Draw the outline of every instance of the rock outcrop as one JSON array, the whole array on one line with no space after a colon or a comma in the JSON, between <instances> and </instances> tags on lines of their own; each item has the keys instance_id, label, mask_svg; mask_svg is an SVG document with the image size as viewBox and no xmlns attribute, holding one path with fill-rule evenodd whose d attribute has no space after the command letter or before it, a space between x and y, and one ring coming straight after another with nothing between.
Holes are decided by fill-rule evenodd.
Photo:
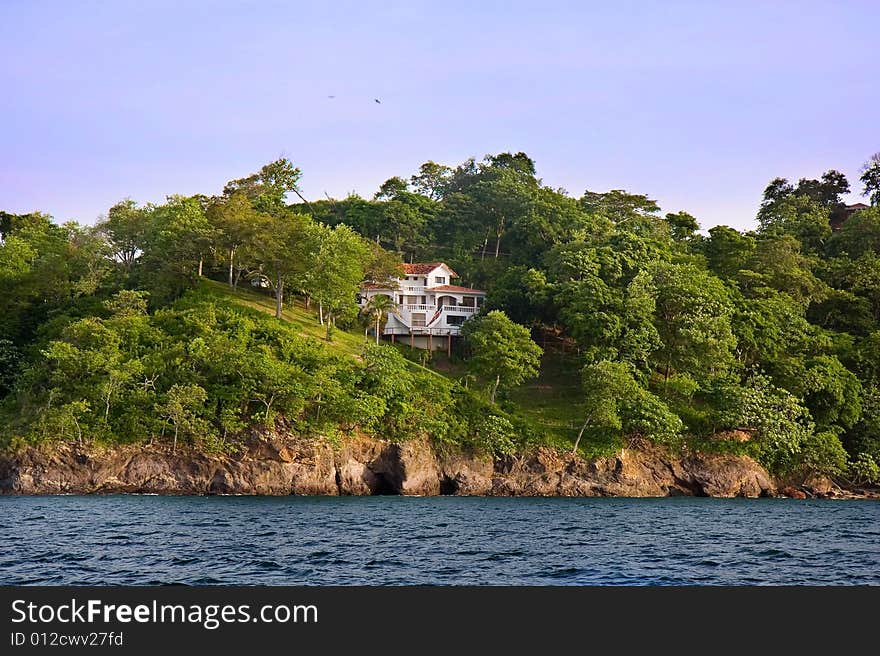
<instances>
[{"instance_id":1,"label":"rock outcrop","mask_svg":"<svg viewBox=\"0 0 880 656\"><path fill-rule=\"evenodd\" d=\"M122 493L284 495L365 495L388 494L421 495L564 496L618 496L649 497L679 495L730 497L776 496L775 482L757 462L744 456L697 453L675 456L663 450L649 446L622 450L612 457L589 460L543 447L497 460L486 455L449 448L435 449L427 441L411 441L398 444L365 437L354 438L335 448L328 440L295 438L274 435L255 437L243 452L234 456L212 455L186 449L171 454L165 447L134 445L107 447L68 444L30 448L0 456L0 494Z\"/></svg>"}]
</instances>

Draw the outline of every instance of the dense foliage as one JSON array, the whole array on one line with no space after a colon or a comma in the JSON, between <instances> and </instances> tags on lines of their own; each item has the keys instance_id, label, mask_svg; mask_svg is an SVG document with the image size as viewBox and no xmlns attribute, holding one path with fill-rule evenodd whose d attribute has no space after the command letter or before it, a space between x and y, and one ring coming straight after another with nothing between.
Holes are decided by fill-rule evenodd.
<instances>
[{"instance_id":1,"label":"dense foliage","mask_svg":"<svg viewBox=\"0 0 880 656\"><path fill-rule=\"evenodd\" d=\"M313 203L308 212L330 224L343 223L412 260L445 259L472 285L490 290L488 307L531 329L538 342L551 336L579 358L583 373L582 402L570 412L578 421L571 440L601 442L636 435L667 442L736 432L749 438L737 446L777 472L795 476L818 472L863 479L880 457L876 415L880 369L880 233L879 156L871 157L859 179L872 206L852 213L840 199L851 189L844 175L831 169L818 179L772 179L765 191L754 232L716 225L701 235L697 219L684 211L664 214L650 197L618 190L603 193L587 190L578 198L544 184L536 175L534 162L523 153L505 153L451 167L428 161L411 178L391 177L371 201L357 197Z\"/></svg>"},{"instance_id":2,"label":"dense foliage","mask_svg":"<svg viewBox=\"0 0 880 656\"><path fill-rule=\"evenodd\" d=\"M55 223L45 214L0 215L0 401L4 440L79 440L187 442L212 450L234 451L253 427L279 427L306 434L339 435L357 431L404 439L417 435L508 454L525 441L541 441L543 431L510 400L513 389L540 374L541 347L576 362L581 393L566 411L571 421L569 449L591 444L619 446L636 437L677 447L692 441L704 448L734 449L751 454L776 473L804 478L817 472L861 483L877 481L880 458L880 201L877 156L866 164L861 179L870 207L853 212L840 201L850 183L836 170L795 184L778 177L766 187L754 232L716 225L702 235L696 218L683 211L664 214L650 197L618 190L575 197L538 179L533 161L523 153L504 153L452 167L427 161L413 177L388 179L374 197L306 202L299 194L300 171L285 159L272 162L251 176L231 181L217 196L169 196L165 204L140 206L129 198L115 204L95 227ZM379 329L392 308L373 303L359 316L355 298L360 282L398 276L400 259L446 262L462 274L462 283L489 290L486 312L466 325L463 355L470 374L444 376L404 359L401 349L367 340L355 358L333 347L333 329ZM279 320L294 296L323 324L324 340L313 339L198 282L202 276L271 294ZM740 440L718 439L734 431Z\"/></svg>"}]
</instances>

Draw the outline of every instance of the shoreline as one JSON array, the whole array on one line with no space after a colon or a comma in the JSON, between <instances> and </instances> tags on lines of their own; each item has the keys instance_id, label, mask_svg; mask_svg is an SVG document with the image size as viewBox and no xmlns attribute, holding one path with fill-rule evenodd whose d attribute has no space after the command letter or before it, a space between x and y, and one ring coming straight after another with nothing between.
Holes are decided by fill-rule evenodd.
<instances>
[{"instance_id":1,"label":"shoreline","mask_svg":"<svg viewBox=\"0 0 880 656\"><path fill-rule=\"evenodd\" d=\"M183 448L174 453L158 445L101 445L49 444L0 454L0 495L88 495L117 494L208 496L458 496L481 497L520 496L549 497L666 497L673 496L809 498L835 499L880 498L880 490L840 488L827 479L815 479L799 487L777 480L749 456L696 452L674 454L656 447L622 449L610 457L590 459L541 447L496 459L484 453L434 447L424 439L396 443L374 438L356 437L335 448L327 439L266 435L250 438L243 452L234 456L210 454Z\"/></svg>"}]
</instances>

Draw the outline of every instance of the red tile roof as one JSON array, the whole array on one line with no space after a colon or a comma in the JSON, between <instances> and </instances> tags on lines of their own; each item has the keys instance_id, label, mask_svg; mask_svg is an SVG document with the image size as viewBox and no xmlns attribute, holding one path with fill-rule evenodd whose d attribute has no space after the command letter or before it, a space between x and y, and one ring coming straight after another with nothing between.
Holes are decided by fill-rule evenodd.
<instances>
[{"instance_id":1,"label":"red tile roof","mask_svg":"<svg viewBox=\"0 0 880 656\"><path fill-rule=\"evenodd\" d=\"M459 276L446 265L442 262L432 262L430 263L404 263L403 266L405 273L409 275L424 275L429 273L439 266L445 266L449 269L451 277L457 277Z\"/></svg>"},{"instance_id":2,"label":"red tile roof","mask_svg":"<svg viewBox=\"0 0 880 656\"><path fill-rule=\"evenodd\" d=\"M383 284L372 282L365 282L361 284L361 288L364 289L387 290L392 290L392 287L387 284Z\"/></svg>"},{"instance_id":3,"label":"red tile roof","mask_svg":"<svg viewBox=\"0 0 880 656\"><path fill-rule=\"evenodd\" d=\"M476 294L485 294L485 291L476 289L452 285L440 285L442 286L430 287L427 290L432 292L437 291L441 291Z\"/></svg>"}]
</instances>

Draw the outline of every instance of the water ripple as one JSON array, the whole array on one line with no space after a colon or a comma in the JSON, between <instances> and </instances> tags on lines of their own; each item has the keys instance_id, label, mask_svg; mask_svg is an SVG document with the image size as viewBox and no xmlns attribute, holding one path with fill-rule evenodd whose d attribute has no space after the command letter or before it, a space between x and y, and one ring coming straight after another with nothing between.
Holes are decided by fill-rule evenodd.
<instances>
[{"instance_id":1,"label":"water ripple","mask_svg":"<svg viewBox=\"0 0 880 656\"><path fill-rule=\"evenodd\" d=\"M62 497L0 497L0 584L277 585L427 584L488 585L715 585L723 584L880 585L880 503L873 501L806 501L688 498L628 499L325 497L250 498L246 497L66 496Z\"/></svg>"}]
</instances>

